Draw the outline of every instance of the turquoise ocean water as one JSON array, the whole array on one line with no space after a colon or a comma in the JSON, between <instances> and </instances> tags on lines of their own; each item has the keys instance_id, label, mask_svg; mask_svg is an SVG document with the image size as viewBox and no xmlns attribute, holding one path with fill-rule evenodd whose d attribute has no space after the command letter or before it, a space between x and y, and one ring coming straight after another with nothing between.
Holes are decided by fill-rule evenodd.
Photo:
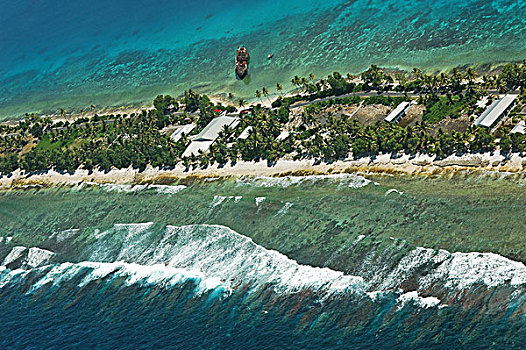
<instances>
[{"instance_id":1,"label":"turquoise ocean water","mask_svg":"<svg viewBox=\"0 0 526 350\"><path fill-rule=\"evenodd\" d=\"M252 97L256 89L266 87L273 91L277 81L289 89L291 76L313 74L320 76L336 71L357 73L374 63L393 68L411 69L417 66L432 72L469 64L482 65L497 62L521 60L526 57L526 2L506 0L492 1L470 0L461 2L446 0L433 1L381 0L362 1L328 0L251 1L219 0L178 1L156 0L148 2L133 0L99 1L3 1L0 6L0 118L12 117L25 112L54 112L61 107L71 111L87 108L92 103L101 106L142 104L160 93L180 94L185 89L192 87L201 92L231 92L240 97ZM251 54L250 76L243 81L236 80L232 69L234 52L239 43L246 45ZM270 53L275 54L271 62L265 57Z\"/></svg>"}]
</instances>

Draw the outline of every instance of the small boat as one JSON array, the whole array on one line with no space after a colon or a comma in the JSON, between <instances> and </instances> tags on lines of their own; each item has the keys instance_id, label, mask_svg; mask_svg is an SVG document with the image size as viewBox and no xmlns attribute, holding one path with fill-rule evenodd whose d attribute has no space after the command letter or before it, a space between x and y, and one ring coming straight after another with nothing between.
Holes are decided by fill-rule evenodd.
<instances>
[{"instance_id":1,"label":"small boat","mask_svg":"<svg viewBox=\"0 0 526 350\"><path fill-rule=\"evenodd\" d=\"M242 79L247 75L248 71L249 56L248 52L245 47L239 46L236 52L235 65L235 70L236 76L240 79Z\"/></svg>"},{"instance_id":2,"label":"small boat","mask_svg":"<svg viewBox=\"0 0 526 350\"><path fill-rule=\"evenodd\" d=\"M268 60L272 59L273 58L273 54L271 53L270 53L267 58L268 58Z\"/></svg>"}]
</instances>

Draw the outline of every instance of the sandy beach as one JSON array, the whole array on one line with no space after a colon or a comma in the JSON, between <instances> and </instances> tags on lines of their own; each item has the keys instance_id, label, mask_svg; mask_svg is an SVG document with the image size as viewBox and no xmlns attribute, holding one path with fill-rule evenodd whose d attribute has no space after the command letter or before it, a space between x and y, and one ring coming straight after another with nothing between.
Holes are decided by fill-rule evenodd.
<instances>
[{"instance_id":1,"label":"sandy beach","mask_svg":"<svg viewBox=\"0 0 526 350\"><path fill-rule=\"evenodd\" d=\"M239 162L234 166L228 165L221 167L214 165L203 169L199 168L188 170L181 165L171 169L161 169L148 167L142 172L132 168L120 169L114 169L108 172L96 171L90 172L80 168L74 173L63 173L52 170L34 174L26 174L18 170L9 175L3 175L0 179L0 187L5 188L13 188L31 185L54 186L70 186L85 182L104 184L131 184L168 183L198 178L237 177L251 177L262 176L279 177L291 175L331 174L344 173L389 174L431 176L442 175L446 176L462 172L468 174L492 174L496 173L515 174L521 174L525 171L526 159L518 154L513 154L507 158L497 153L485 153L483 154L469 154L461 156L452 156L439 160L427 155L419 155L415 156L403 155L397 158L393 158L389 155L381 155L372 159L368 157L355 160L343 160L328 164L324 163L316 164L311 160L280 160L273 166L268 166L266 161L254 162Z\"/></svg>"}]
</instances>

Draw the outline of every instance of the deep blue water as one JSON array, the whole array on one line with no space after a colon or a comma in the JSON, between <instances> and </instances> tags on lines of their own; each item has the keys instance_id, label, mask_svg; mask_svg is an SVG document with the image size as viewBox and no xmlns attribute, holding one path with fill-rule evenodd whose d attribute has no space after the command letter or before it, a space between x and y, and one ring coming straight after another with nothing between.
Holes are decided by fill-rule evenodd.
<instances>
[{"instance_id":1,"label":"deep blue water","mask_svg":"<svg viewBox=\"0 0 526 350\"><path fill-rule=\"evenodd\" d=\"M236 96L253 97L254 91L265 86L272 90L277 81L289 89L292 75L306 75L311 72L320 77L335 70L356 73L375 63L390 67L409 69L416 66L432 71L468 64L483 64L524 59L526 54L523 43L526 38L526 2L506 0L494 1L471 0L460 2L453 1L331 0L321 2L313 0L263 1L216 0L182 1L155 0L147 2L134 0L99 1L22 1L1 1L0 19L0 117L4 118L31 111L54 112L59 108L71 110L85 109L92 103L102 106L139 104L146 102L159 93L179 94L185 89L193 87L202 92L233 92ZM234 50L240 44L245 44L252 54L250 77L241 83L234 78L232 67ZM275 53L272 62L266 60L267 53Z\"/></svg>"},{"instance_id":2,"label":"deep blue water","mask_svg":"<svg viewBox=\"0 0 526 350\"><path fill-rule=\"evenodd\" d=\"M520 349L524 338L523 323L517 320L495 324L489 315L481 316L476 310L466 311L455 307L440 311L409 306L401 310L396 309L394 296L377 303L350 295L343 295L320 302L318 294L309 292L280 297L270 290L251 293L249 289L240 290L225 299L213 293L196 295L194 282L184 281L172 288L162 286L128 285L111 275L81 288L77 286L85 275L81 273L77 278L57 286L45 286L30 295L25 294L30 288L26 281L0 289L1 349L8 349L349 349L353 348L366 349L485 349L489 347L500 349ZM28 279L38 279L38 273L33 272ZM511 333L513 338L506 340L505 335Z\"/></svg>"}]
</instances>

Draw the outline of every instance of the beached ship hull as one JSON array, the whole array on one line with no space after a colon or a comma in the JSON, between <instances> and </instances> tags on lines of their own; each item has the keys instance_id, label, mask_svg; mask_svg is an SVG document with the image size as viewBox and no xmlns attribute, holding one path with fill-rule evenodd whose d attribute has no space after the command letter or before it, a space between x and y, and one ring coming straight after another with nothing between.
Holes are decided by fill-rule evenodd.
<instances>
[{"instance_id":1,"label":"beached ship hull","mask_svg":"<svg viewBox=\"0 0 526 350\"><path fill-rule=\"evenodd\" d=\"M239 47L236 52L235 63L235 73L238 79L244 79L246 76L248 72L249 55L248 52L245 47Z\"/></svg>"}]
</instances>

